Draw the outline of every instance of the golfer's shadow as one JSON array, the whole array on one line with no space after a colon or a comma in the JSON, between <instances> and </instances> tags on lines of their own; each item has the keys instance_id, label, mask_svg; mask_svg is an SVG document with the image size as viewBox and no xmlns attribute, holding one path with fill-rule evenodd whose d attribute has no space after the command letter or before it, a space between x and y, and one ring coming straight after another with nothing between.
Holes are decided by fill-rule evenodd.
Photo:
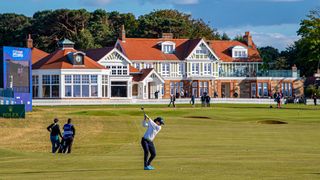
<instances>
[{"instance_id":1,"label":"golfer's shadow","mask_svg":"<svg viewBox=\"0 0 320 180\"><path fill-rule=\"evenodd\" d=\"M135 170L139 170L137 169L133 169L135 168L130 169L126 168L121 169L119 168L120 169L114 168L108 168L110 169L104 168L106 169L80 169L68 170L64 170L48 171L29 171L23 172L7 173L0 173L0 175L3 174L1 175L16 174L40 174L44 173L42 174L59 173L65 173L82 172L97 172L112 171L110 170L115 171L113 170L120 171Z\"/></svg>"}]
</instances>

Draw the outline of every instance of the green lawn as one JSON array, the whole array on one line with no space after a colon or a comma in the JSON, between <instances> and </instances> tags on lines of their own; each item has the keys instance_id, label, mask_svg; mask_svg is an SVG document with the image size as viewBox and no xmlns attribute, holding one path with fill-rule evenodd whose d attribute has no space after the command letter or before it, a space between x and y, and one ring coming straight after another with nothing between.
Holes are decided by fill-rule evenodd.
<instances>
[{"instance_id":1,"label":"green lawn","mask_svg":"<svg viewBox=\"0 0 320 180\"><path fill-rule=\"evenodd\" d=\"M181 105L176 109L168 108L164 105L151 106L145 106L146 111L152 118L160 115L165 118L166 124L156 138L155 143L157 150L157 156L153 164L157 170L153 171L143 171L143 156L140 141L145 129L141 126L142 114L139 106L131 106L82 106L50 107L35 107L33 112L27 114L26 120L0 119L0 179L143 179L197 179L246 179L320 179L320 107L297 105L286 106L282 109L271 109L264 105L216 105L210 108L192 108L188 105ZM49 153L50 149L49 134L46 129L55 117L59 117L61 126L70 117L74 119L74 124L77 130L73 153L69 155ZM257 122L270 120L286 122L289 124L262 124Z\"/></svg>"}]
</instances>

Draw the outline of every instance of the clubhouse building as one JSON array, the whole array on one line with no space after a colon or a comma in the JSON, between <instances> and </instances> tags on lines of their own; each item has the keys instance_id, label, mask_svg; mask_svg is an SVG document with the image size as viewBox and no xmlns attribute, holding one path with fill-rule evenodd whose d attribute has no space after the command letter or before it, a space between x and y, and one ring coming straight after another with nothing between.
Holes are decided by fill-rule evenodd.
<instances>
[{"instance_id":1,"label":"clubhouse building","mask_svg":"<svg viewBox=\"0 0 320 180\"><path fill-rule=\"evenodd\" d=\"M303 81L300 77L299 72L295 66L290 70L278 71L274 70L262 71L263 62L249 32L244 33L245 42L197 39L175 39L171 33L164 33L161 38L152 39L144 38L126 38L125 28L122 28L120 37L113 47L108 47L83 51L74 49L74 43L66 39L59 42L59 47L55 52L48 54L34 47L30 37L27 42L27 46L32 49L33 70L32 74L33 82L33 98L53 98L57 99L78 98L154 99L157 93L159 99L168 98L172 95L179 97L199 97L205 93L213 97L238 98L266 98L277 92L281 92L286 96L303 96Z\"/></svg>"}]
</instances>

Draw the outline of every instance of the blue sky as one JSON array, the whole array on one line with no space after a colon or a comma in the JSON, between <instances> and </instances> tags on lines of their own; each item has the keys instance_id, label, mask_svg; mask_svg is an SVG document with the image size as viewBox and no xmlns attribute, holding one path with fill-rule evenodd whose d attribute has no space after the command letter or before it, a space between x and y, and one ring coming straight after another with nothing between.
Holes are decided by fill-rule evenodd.
<instances>
[{"instance_id":1,"label":"blue sky","mask_svg":"<svg viewBox=\"0 0 320 180\"><path fill-rule=\"evenodd\" d=\"M301 19L305 18L309 11L320 6L320 0L0 0L0 13L6 13L11 12L24 14L31 17L34 12L41 10L64 8L74 9L83 8L92 11L98 8L106 9L108 11L132 12L137 16L147 13L155 9L165 9L170 8L175 9L192 14L193 17L202 19L221 32L226 32L229 36L233 37L246 31L250 31L257 46L265 46L270 45L278 48L282 50L289 44L298 39L296 32L298 30Z\"/></svg>"}]
</instances>

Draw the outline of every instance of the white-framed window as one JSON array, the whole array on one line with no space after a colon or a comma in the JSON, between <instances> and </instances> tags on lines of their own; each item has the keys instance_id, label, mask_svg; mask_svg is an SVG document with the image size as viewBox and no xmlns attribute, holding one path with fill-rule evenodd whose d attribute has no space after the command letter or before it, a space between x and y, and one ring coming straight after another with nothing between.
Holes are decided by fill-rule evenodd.
<instances>
[{"instance_id":1,"label":"white-framed window","mask_svg":"<svg viewBox=\"0 0 320 180\"><path fill-rule=\"evenodd\" d=\"M34 99L35 98L39 97L39 76L35 75L33 75L32 78L32 83L33 89L32 93Z\"/></svg>"},{"instance_id":2,"label":"white-framed window","mask_svg":"<svg viewBox=\"0 0 320 180\"><path fill-rule=\"evenodd\" d=\"M262 83L258 83L258 96L261 97L263 96Z\"/></svg>"},{"instance_id":3,"label":"white-framed window","mask_svg":"<svg viewBox=\"0 0 320 180\"><path fill-rule=\"evenodd\" d=\"M140 70L141 65L142 64L138 63L133 64L136 65L134 67Z\"/></svg>"},{"instance_id":4,"label":"white-framed window","mask_svg":"<svg viewBox=\"0 0 320 180\"><path fill-rule=\"evenodd\" d=\"M283 82L285 83L282 83L281 90L282 88L282 92L284 96L292 96L292 83L287 82Z\"/></svg>"},{"instance_id":5,"label":"white-framed window","mask_svg":"<svg viewBox=\"0 0 320 180\"><path fill-rule=\"evenodd\" d=\"M107 80L109 80L107 75L102 75L102 97L108 97L108 91L109 81Z\"/></svg>"},{"instance_id":6,"label":"white-framed window","mask_svg":"<svg viewBox=\"0 0 320 180\"><path fill-rule=\"evenodd\" d=\"M247 48L246 48L242 46L235 46L232 50L232 57L235 58L247 58L248 56L248 52Z\"/></svg>"},{"instance_id":7,"label":"white-framed window","mask_svg":"<svg viewBox=\"0 0 320 180\"><path fill-rule=\"evenodd\" d=\"M204 81L206 82L199 82L200 96L204 95L204 93L208 93L208 82Z\"/></svg>"},{"instance_id":8,"label":"white-framed window","mask_svg":"<svg viewBox=\"0 0 320 180\"><path fill-rule=\"evenodd\" d=\"M147 69L153 68L153 64L151 63L145 63L144 67Z\"/></svg>"},{"instance_id":9,"label":"white-framed window","mask_svg":"<svg viewBox=\"0 0 320 180\"><path fill-rule=\"evenodd\" d=\"M203 71L204 75L211 75L212 73L211 65L212 67L211 63L204 63L204 73Z\"/></svg>"},{"instance_id":10,"label":"white-framed window","mask_svg":"<svg viewBox=\"0 0 320 180\"><path fill-rule=\"evenodd\" d=\"M111 69L111 75L128 75L128 66L107 66L107 68Z\"/></svg>"},{"instance_id":11,"label":"white-framed window","mask_svg":"<svg viewBox=\"0 0 320 180\"><path fill-rule=\"evenodd\" d=\"M268 97L269 95L268 87L268 83L263 83L263 95L264 97Z\"/></svg>"},{"instance_id":12,"label":"white-framed window","mask_svg":"<svg viewBox=\"0 0 320 180\"><path fill-rule=\"evenodd\" d=\"M167 54L171 54L174 53L175 49L175 43L171 42L164 42L161 44L162 48L162 52Z\"/></svg>"},{"instance_id":13,"label":"white-framed window","mask_svg":"<svg viewBox=\"0 0 320 180\"><path fill-rule=\"evenodd\" d=\"M184 71L185 65L184 63L179 63L178 66L178 75L183 75L185 70Z\"/></svg>"},{"instance_id":14,"label":"white-framed window","mask_svg":"<svg viewBox=\"0 0 320 180\"><path fill-rule=\"evenodd\" d=\"M191 70L191 74L194 75L199 75L200 71L199 73L200 65L200 63L192 63L191 68L192 66Z\"/></svg>"},{"instance_id":15,"label":"white-framed window","mask_svg":"<svg viewBox=\"0 0 320 180\"><path fill-rule=\"evenodd\" d=\"M164 76L170 76L170 63L162 63L162 73L160 73Z\"/></svg>"},{"instance_id":16,"label":"white-framed window","mask_svg":"<svg viewBox=\"0 0 320 180\"><path fill-rule=\"evenodd\" d=\"M42 93L44 98L58 98L60 95L60 76L58 75L42 75Z\"/></svg>"},{"instance_id":17,"label":"white-framed window","mask_svg":"<svg viewBox=\"0 0 320 180\"><path fill-rule=\"evenodd\" d=\"M98 97L98 75L65 75L65 97L82 97L86 98L91 97Z\"/></svg>"}]
</instances>

